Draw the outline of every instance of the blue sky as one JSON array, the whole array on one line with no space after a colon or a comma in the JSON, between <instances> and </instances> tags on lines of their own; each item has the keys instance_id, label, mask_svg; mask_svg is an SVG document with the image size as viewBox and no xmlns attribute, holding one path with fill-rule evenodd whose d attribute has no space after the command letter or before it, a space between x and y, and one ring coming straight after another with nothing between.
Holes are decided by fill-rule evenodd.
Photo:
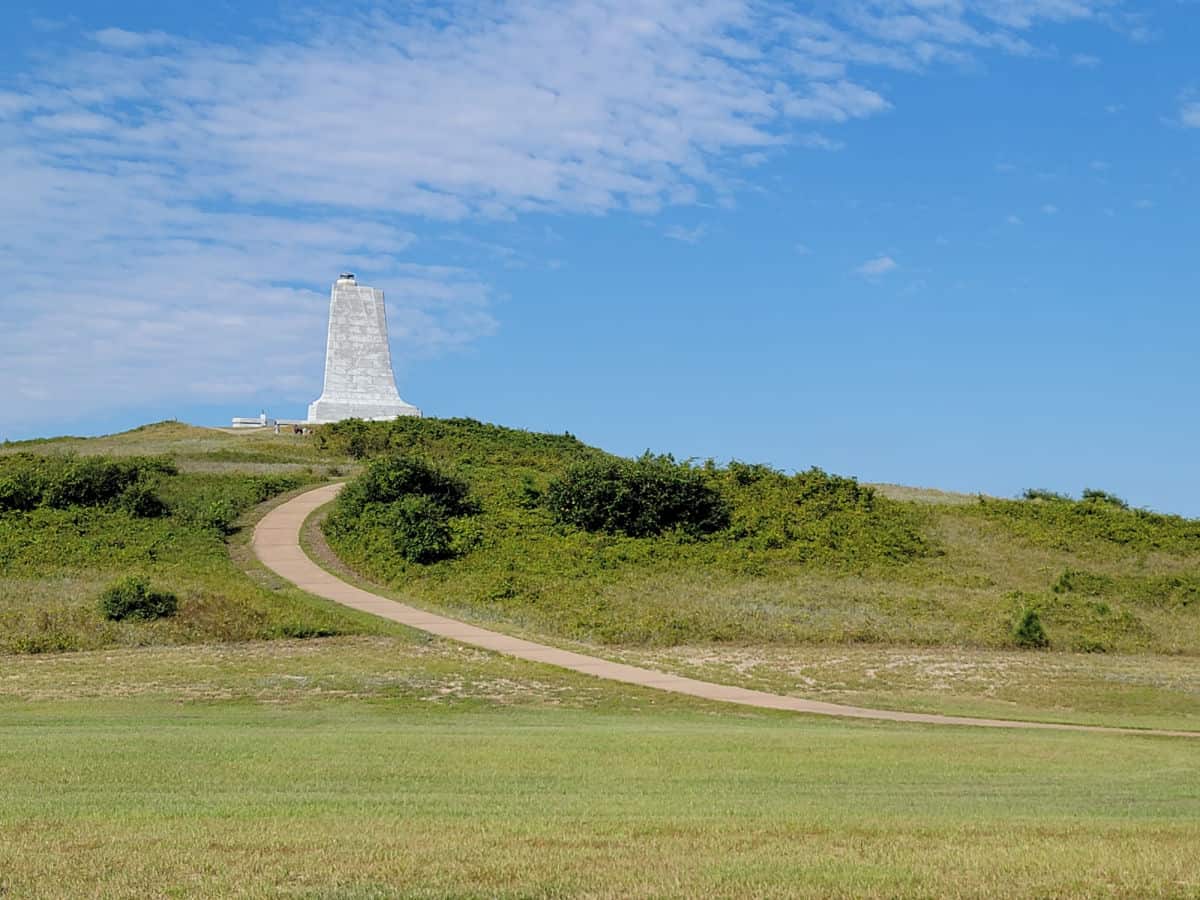
<instances>
[{"instance_id":1,"label":"blue sky","mask_svg":"<svg viewBox=\"0 0 1200 900\"><path fill-rule=\"evenodd\" d=\"M814 465L866 479L1011 495L1028 486L1111 489L1139 505L1200 516L1196 460L1200 267L1196 214L1200 197L1200 3L1125 4L1114 0L887 0L790 4L735 0L316 5L302 11L267 2L191 5L117 1L103 4L30 2L0 9L0 276L10 288L0 303L0 438L111 431L170 416L207 425L259 411L298 417L319 392L329 283L344 268L386 291L401 395L428 412L573 434L617 452L762 460L790 470Z\"/></svg>"}]
</instances>

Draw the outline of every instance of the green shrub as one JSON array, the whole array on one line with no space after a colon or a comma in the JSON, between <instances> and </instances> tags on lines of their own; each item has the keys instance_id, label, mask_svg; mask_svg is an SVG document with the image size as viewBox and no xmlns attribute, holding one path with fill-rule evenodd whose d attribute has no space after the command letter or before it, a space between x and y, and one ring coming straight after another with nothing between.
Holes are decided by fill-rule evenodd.
<instances>
[{"instance_id":1,"label":"green shrub","mask_svg":"<svg viewBox=\"0 0 1200 900\"><path fill-rule=\"evenodd\" d=\"M1122 586L1125 596L1133 602L1163 608L1186 608L1200 605L1200 576L1194 575L1170 575L1132 580L1127 586Z\"/></svg>"},{"instance_id":2,"label":"green shrub","mask_svg":"<svg viewBox=\"0 0 1200 900\"><path fill-rule=\"evenodd\" d=\"M155 485L144 480L140 480L124 490L119 499L120 506L132 515L142 518L156 518L166 515L169 511L163 500L158 496Z\"/></svg>"},{"instance_id":3,"label":"green shrub","mask_svg":"<svg viewBox=\"0 0 1200 900\"><path fill-rule=\"evenodd\" d=\"M524 473L515 495L516 502L522 509L535 509L543 504L543 491L529 473Z\"/></svg>"},{"instance_id":4,"label":"green shrub","mask_svg":"<svg viewBox=\"0 0 1200 900\"><path fill-rule=\"evenodd\" d=\"M1161 551L1177 554L1200 553L1200 520L1124 507L1118 503L1093 496L1090 500L1033 503L1015 500L998 500L981 497L978 504L964 510L996 522L1033 545L1055 550L1077 552L1088 550L1097 551L1116 545L1138 552Z\"/></svg>"},{"instance_id":5,"label":"green shrub","mask_svg":"<svg viewBox=\"0 0 1200 900\"><path fill-rule=\"evenodd\" d=\"M875 489L858 484L857 479L828 474L816 466L806 471L797 473L790 480L795 502L818 515L827 515L834 512L855 509L869 513L875 506L876 498Z\"/></svg>"},{"instance_id":6,"label":"green shrub","mask_svg":"<svg viewBox=\"0 0 1200 900\"><path fill-rule=\"evenodd\" d=\"M741 486L747 486L766 479L774 479L783 475L779 471L765 464L751 464L733 460L725 468L726 475L735 484ZM714 469L710 464L709 469Z\"/></svg>"},{"instance_id":7,"label":"green shrub","mask_svg":"<svg viewBox=\"0 0 1200 900\"><path fill-rule=\"evenodd\" d=\"M177 610L177 597L170 592L153 590L145 578L136 575L127 577L109 586L102 594L100 600L101 611L107 619L118 621L128 619L149 620L173 616Z\"/></svg>"},{"instance_id":8,"label":"green shrub","mask_svg":"<svg viewBox=\"0 0 1200 900\"><path fill-rule=\"evenodd\" d=\"M213 499L198 507L191 517L191 522L201 527L214 530L223 535L231 535L235 529L235 523L238 516L238 509L230 499L221 497Z\"/></svg>"},{"instance_id":9,"label":"green shrub","mask_svg":"<svg viewBox=\"0 0 1200 900\"><path fill-rule=\"evenodd\" d=\"M1069 502L1073 499L1068 495L1046 489L1036 488L1028 488L1022 493L1022 498L1026 500L1037 500L1054 502L1057 501L1065 501Z\"/></svg>"},{"instance_id":10,"label":"green shrub","mask_svg":"<svg viewBox=\"0 0 1200 900\"><path fill-rule=\"evenodd\" d=\"M1111 493L1097 489L1085 488L1082 494L1082 501L1106 505L1125 510L1129 508L1129 504L1123 499Z\"/></svg>"},{"instance_id":11,"label":"green shrub","mask_svg":"<svg viewBox=\"0 0 1200 900\"><path fill-rule=\"evenodd\" d=\"M731 520L728 504L702 471L675 461L672 457L647 454L636 460L610 458L590 460L571 466L562 477L552 482L544 494L547 506L559 522L591 531L647 538L675 528L695 536L712 533L726 528Z\"/></svg>"},{"instance_id":12,"label":"green shrub","mask_svg":"<svg viewBox=\"0 0 1200 900\"><path fill-rule=\"evenodd\" d=\"M446 509L431 496L407 495L386 506L381 514L381 521L390 534L394 547L403 558L411 562L426 564L453 556L453 534Z\"/></svg>"},{"instance_id":13,"label":"green shrub","mask_svg":"<svg viewBox=\"0 0 1200 900\"><path fill-rule=\"evenodd\" d=\"M136 477L136 470L99 457L88 457L70 461L46 487L43 496L43 502L50 507L63 509L72 506L99 506L117 498L129 485L132 477Z\"/></svg>"},{"instance_id":14,"label":"green shrub","mask_svg":"<svg viewBox=\"0 0 1200 900\"><path fill-rule=\"evenodd\" d=\"M456 540L455 518L478 512L478 506L471 497L467 483L441 471L427 461L418 457L394 453L373 460L364 472L344 488L322 528L331 539L356 537L369 540L382 540L381 549L389 547L401 558L411 563L426 564L453 557L462 542Z\"/></svg>"},{"instance_id":15,"label":"green shrub","mask_svg":"<svg viewBox=\"0 0 1200 900\"><path fill-rule=\"evenodd\" d=\"M8 510L27 511L34 509L40 503L43 490L43 483L33 471L13 471L0 477L0 511Z\"/></svg>"},{"instance_id":16,"label":"green shrub","mask_svg":"<svg viewBox=\"0 0 1200 900\"><path fill-rule=\"evenodd\" d=\"M829 474L816 467L789 476L765 466L730 465L726 470L713 469L714 476L724 476L733 507L730 537L756 550L787 550L807 562L858 568L869 565L901 563L932 552L922 533L923 512L910 504L900 504L878 496L872 488L859 484L855 479Z\"/></svg>"},{"instance_id":17,"label":"green shrub","mask_svg":"<svg viewBox=\"0 0 1200 900\"><path fill-rule=\"evenodd\" d=\"M411 417L401 417L389 422L370 422L352 419L317 427L314 439L317 449L331 455L345 454L360 459L399 452L460 464L472 453L483 453L493 462L523 458L569 455L579 456L589 452L589 448L571 434L552 435L502 427L467 418L434 419Z\"/></svg>"},{"instance_id":18,"label":"green shrub","mask_svg":"<svg viewBox=\"0 0 1200 900\"><path fill-rule=\"evenodd\" d=\"M178 473L172 461L165 457L135 457L116 459L104 457L38 456L28 453L21 453L0 459L0 509L27 511L40 506L62 509L120 504L136 514L151 517L164 514L166 506L152 499L159 477ZM133 492L135 496L125 499L127 492Z\"/></svg>"},{"instance_id":19,"label":"green shrub","mask_svg":"<svg viewBox=\"0 0 1200 900\"><path fill-rule=\"evenodd\" d=\"M477 510L469 495L469 487L464 481L445 474L422 458L401 454L393 454L373 460L364 473L347 485L339 497L338 506L344 513L355 514L371 503L392 503L411 495L425 496L442 507L447 516L471 514Z\"/></svg>"},{"instance_id":20,"label":"green shrub","mask_svg":"<svg viewBox=\"0 0 1200 900\"><path fill-rule=\"evenodd\" d=\"M1075 594L1092 597L1108 597L1141 607L1164 609L1184 609L1194 606L1200 606L1200 575L1188 574L1108 576L1068 567L1051 587L1055 594Z\"/></svg>"},{"instance_id":21,"label":"green shrub","mask_svg":"<svg viewBox=\"0 0 1200 900\"><path fill-rule=\"evenodd\" d=\"M1017 646L1027 648L1046 648L1050 643L1043 627L1037 610L1031 607L1025 607L1019 612L1013 627L1012 634L1014 642Z\"/></svg>"},{"instance_id":22,"label":"green shrub","mask_svg":"<svg viewBox=\"0 0 1200 900\"><path fill-rule=\"evenodd\" d=\"M216 475L205 473L189 473L164 485L165 499L173 517L182 522L227 535L232 533L241 514L255 505L280 494L299 487L312 480L310 476L296 474L282 475Z\"/></svg>"},{"instance_id":23,"label":"green shrub","mask_svg":"<svg viewBox=\"0 0 1200 900\"><path fill-rule=\"evenodd\" d=\"M1114 581L1110 577L1081 570L1067 568L1052 586L1053 592L1057 594L1066 593L1076 593L1094 596L1101 595L1112 587Z\"/></svg>"},{"instance_id":24,"label":"green shrub","mask_svg":"<svg viewBox=\"0 0 1200 900\"><path fill-rule=\"evenodd\" d=\"M376 426L361 419L346 419L317 429L315 442L318 448L324 451L344 454L356 459L361 459L387 449L388 443L388 430Z\"/></svg>"}]
</instances>

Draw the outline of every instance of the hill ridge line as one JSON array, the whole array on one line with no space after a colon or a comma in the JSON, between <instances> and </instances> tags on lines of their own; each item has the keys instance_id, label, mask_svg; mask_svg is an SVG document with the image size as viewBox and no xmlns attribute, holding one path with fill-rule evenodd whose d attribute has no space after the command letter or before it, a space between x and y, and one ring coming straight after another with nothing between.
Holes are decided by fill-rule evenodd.
<instances>
[{"instance_id":1,"label":"hill ridge line","mask_svg":"<svg viewBox=\"0 0 1200 900\"><path fill-rule=\"evenodd\" d=\"M347 583L313 562L300 546L300 532L310 513L334 500L344 485L338 482L307 491L269 511L256 526L251 543L254 554L269 569L308 593L447 639L529 661L543 663L613 681L737 705L836 717L920 724L1023 729L1200 738L1200 732L1025 721L909 712L851 706L770 693L765 691L713 683L582 654L493 631L392 600Z\"/></svg>"}]
</instances>

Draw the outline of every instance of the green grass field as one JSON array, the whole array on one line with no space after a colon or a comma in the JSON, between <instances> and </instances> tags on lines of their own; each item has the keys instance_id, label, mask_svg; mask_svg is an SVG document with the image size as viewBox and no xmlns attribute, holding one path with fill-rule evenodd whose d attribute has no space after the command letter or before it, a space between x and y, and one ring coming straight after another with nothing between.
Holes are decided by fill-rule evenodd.
<instances>
[{"instance_id":1,"label":"green grass field","mask_svg":"<svg viewBox=\"0 0 1200 900\"><path fill-rule=\"evenodd\" d=\"M336 638L302 642L137 649L9 658L0 685L0 891L19 897L293 896L310 897L473 896L1195 896L1199 893L1200 787L1193 743L1170 739L908 727L754 713L633 690L414 638Z\"/></svg>"}]
</instances>

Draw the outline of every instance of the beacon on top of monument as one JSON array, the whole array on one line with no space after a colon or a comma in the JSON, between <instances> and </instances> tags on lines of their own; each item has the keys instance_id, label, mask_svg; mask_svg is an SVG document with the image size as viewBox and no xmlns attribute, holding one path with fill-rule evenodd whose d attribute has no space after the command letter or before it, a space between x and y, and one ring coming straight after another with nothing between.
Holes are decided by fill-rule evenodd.
<instances>
[{"instance_id":1,"label":"beacon on top of monument","mask_svg":"<svg viewBox=\"0 0 1200 900\"><path fill-rule=\"evenodd\" d=\"M382 290L358 284L353 273L343 272L333 285L331 292L324 384L320 397L309 406L307 422L316 424L334 422L349 418L372 420L388 420L403 416L420 416L420 410L401 399L395 383L388 340L384 294Z\"/></svg>"}]
</instances>

